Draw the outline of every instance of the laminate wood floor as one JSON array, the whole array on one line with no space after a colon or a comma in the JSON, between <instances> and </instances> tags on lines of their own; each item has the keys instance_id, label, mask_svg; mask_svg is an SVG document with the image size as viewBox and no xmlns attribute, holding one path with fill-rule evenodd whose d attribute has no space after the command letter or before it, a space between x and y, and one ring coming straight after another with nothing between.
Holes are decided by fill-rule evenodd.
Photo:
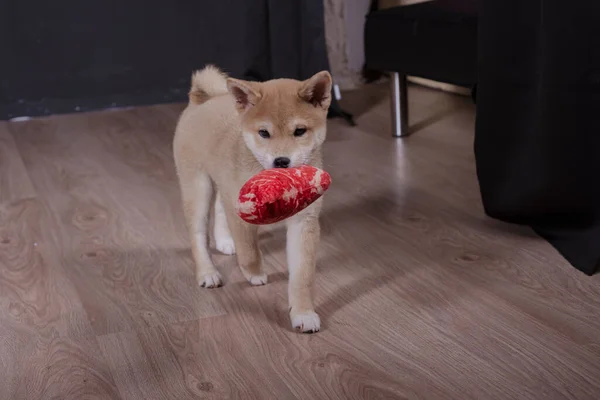
<instances>
[{"instance_id":1,"label":"laminate wood floor","mask_svg":"<svg viewBox=\"0 0 600 400\"><path fill-rule=\"evenodd\" d=\"M291 331L287 313L285 238L282 226L269 227L262 234L270 283L263 287L249 287L236 267L234 258L214 254L227 285L211 291L196 286L171 152L173 130L182 105L167 105L0 123L0 400L62 399L468 399L600 399L600 277L588 277L574 270L546 243L529 231L485 218L480 201L472 151L474 108L468 99L413 86L410 95L411 122L416 133L406 140L393 140L389 135L389 106L385 87L374 86L346 94L343 105L357 116L358 127L350 128L341 120L331 121L325 149L326 167L334 179L322 215L323 232L318 264L317 309L323 320L322 332L306 336Z\"/></svg>"}]
</instances>

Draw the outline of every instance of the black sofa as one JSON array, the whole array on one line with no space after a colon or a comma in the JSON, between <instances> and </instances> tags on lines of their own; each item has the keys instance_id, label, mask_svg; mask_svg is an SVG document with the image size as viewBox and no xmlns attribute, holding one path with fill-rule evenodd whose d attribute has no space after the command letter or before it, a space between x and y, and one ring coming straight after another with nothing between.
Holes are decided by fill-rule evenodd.
<instances>
[{"instance_id":1,"label":"black sofa","mask_svg":"<svg viewBox=\"0 0 600 400\"><path fill-rule=\"evenodd\" d=\"M475 0L436 0L428 2L373 11L368 14L365 27L365 56L367 69L391 72L392 118L393 135L397 137L406 136L409 132L406 95L407 97L406 76L410 75L462 86L471 87L477 82L477 4Z\"/></svg>"},{"instance_id":2,"label":"black sofa","mask_svg":"<svg viewBox=\"0 0 600 400\"><path fill-rule=\"evenodd\" d=\"M559 1L533 2L518 0L435 0L430 2L371 12L368 16L365 31L366 66L371 69L392 72L393 127L395 137L408 135L406 99L406 74L465 86L476 85L476 124L474 150L483 204L487 215L507 222L528 225L555 247L574 267L590 276L600 270L600 110L600 37L597 26L600 19L600 1L585 0L569 5Z\"/></svg>"},{"instance_id":3,"label":"black sofa","mask_svg":"<svg viewBox=\"0 0 600 400\"><path fill-rule=\"evenodd\" d=\"M488 215L505 221L529 225L556 248L575 267L590 276L600 269L600 38L597 30L600 19L600 3L596 0L582 0L572 4L556 1L533 2L518 0L480 0L479 27L477 110L475 137L475 155L483 202Z\"/></svg>"}]
</instances>

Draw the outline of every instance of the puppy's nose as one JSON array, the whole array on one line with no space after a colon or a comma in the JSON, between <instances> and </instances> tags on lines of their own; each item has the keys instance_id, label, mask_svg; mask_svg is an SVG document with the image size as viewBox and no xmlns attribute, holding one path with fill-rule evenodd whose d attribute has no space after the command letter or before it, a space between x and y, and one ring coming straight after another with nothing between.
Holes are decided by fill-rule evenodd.
<instances>
[{"instance_id":1,"label":"puppy's nose","mask_svg":"<svg viewBox=\"0 0 600 400\"><path fill-rule=\"evenodd\" d=\"M277 159L276 157L273 163L275 168L288 168L290 165L291 161L289 158L285 157L278 157Z\"/></svg>"}]
</instances>

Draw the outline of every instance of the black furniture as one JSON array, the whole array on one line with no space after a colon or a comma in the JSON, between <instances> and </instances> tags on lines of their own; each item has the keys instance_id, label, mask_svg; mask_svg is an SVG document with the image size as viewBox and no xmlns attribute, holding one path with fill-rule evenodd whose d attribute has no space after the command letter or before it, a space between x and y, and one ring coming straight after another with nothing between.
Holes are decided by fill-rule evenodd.
<instances>
[{"instance_id":1,"label":"black furniture","mask_svg":"<svg viewBox=\"0 0 600 400\"><path fill-rule=\"evenodd\" d=\"M561 252L570 263L583 272L590 275L600 270L600 35L598 29L600 18L600 3L596 0L583 0L573 3L554 1L533 2L518 0L481 0L478 61L477 116L475 138L475 155L483 202L488 215L505 221L530 225Z\"/></svg>"},{"instance_id":2,"label":"black furniture","mask_svg":"<svg viewBox=\"0 0 600 400\"><path fill-rule=\"evenodd\" d=\"M325 42L323 0L262 0L190 1L160 2L136 0L120 1L112 0L62 1L58 7L55 3L39 0L0 0L0 120L21 116L33 116L186 100L192 71L209 63L217 64L235 77L260 80L282 77L304 79L321 70L329 69ZM331 110L334 114L346 117L339 109L334 97Z\"/></svg>"},{"instance_id":3,"label":"black furniture","mask_svg":"<svg viewBox=\"0 0 600 400\"><path fill-rule=\"evenodd\" d=\"M434 0L434 1L373 11L368 14L365 27L365 46L366 68L392 73L392 124L394 136L400 137L409 134L408 126L406 76L411 75L452 84L469 87L473 86L477 79L476 67L477 47L477 0Z\"/></svg>"},{"instance_id":4,"label":"black furniture","mask_svg":"<svg viewBox=\"0 0 600 400\"><path fill-rule=\"evenodd\" d=\"M597 26L600 19L600 1L582 0L573 5L557 1L483 0L436 0L426 3L371 12L366 20L365 39L367 67L392 72L392 82L394 135L407 135L405 78L407 74L460 85L477 85L477 114L475 138L476 163L483 204L487 215L508 222L528 225L555 247L574 267L590 276L600 270L600 39Z\"/></svg>"}]
</instances>

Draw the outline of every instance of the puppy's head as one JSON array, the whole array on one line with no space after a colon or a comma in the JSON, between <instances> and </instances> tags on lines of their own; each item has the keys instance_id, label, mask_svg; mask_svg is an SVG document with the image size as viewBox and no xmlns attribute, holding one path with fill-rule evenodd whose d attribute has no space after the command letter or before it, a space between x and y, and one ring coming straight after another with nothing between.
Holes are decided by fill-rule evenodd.
<instances>
[{"instance_id":1,"label":"puppy's head","mask_svg":"<svg viewBox=\"0 0 600 400\"><path fill-rule=\"evenodd\" d=\"M332 78L328 72L322 71L305 81L281 79L260 83L228 78L227 85L236 102L236 107L241 117L242 133L246 144L259 162L265 169L294 167L308 163L313 153L324 142L326 134L326 118L331 99Z\"/></svg>"}]
</instances>

